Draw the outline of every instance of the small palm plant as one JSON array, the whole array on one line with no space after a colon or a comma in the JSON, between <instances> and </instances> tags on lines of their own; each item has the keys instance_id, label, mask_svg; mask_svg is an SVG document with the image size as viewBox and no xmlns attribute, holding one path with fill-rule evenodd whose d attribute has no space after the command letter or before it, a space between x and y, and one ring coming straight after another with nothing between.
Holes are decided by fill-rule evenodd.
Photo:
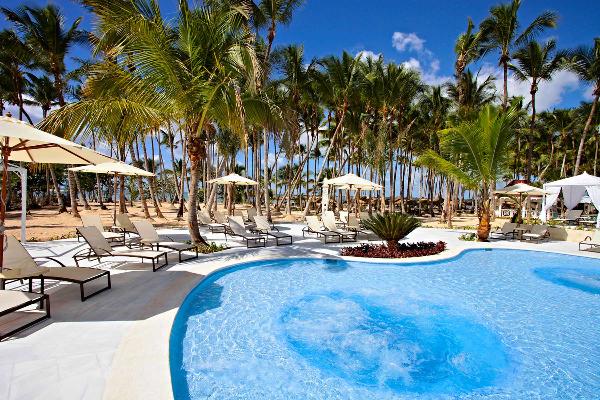
<instances>
[{"instance_id":1,"label":"small palm plant","mask_svg":"<svg viewBox=\"0 0 600 400\"><path fill-rule=\"evenodd\" d=\"M394 248L398 246L398 241L406 237L411 232L421 225L420 221L416 218L409 215L399 213L376 214L370 218L362 222L365 228L371 230L381 239L386 241L389 248Z\"/></svg>"}]
</instances>

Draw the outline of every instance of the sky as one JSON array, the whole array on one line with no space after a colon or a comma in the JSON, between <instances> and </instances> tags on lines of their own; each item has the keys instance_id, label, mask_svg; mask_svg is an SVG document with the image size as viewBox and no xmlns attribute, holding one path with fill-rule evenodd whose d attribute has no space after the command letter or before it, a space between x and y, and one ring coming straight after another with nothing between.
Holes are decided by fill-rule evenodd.
<instances>
[{"instance_id":1,"label":"sky","mask_svg":"<svg viewBox=\"0 0 600 400\"><path fill-rule=\"evenodd\" d=\"M477 0L455 0L451 1L433 0L308 0L294 13L291 25L280 27L275 40L276 46L296 43L303 44L307 62L313 58L340 54L345 50L354 55L383 55L385 60L397 62L419 70L427 84L442 84L452 77L454 58L453 48L456 37L464 31L469 17L477 24L486 17L491 6L499 1ZM523 0L520 12L520 21L524 26L542 11L551 10L559 14L558 27L544 33L539 39L555 38L560 49L592 44L592 38L600 36L600 7L595 6L596 0ZM551 82L542 83L538 97L538 110L576 106L583 100L590 100L591 89L570 72L563 71L556 74ZM81 16L83 29L93 29L93 16L75 0L50 0L62 9L69 23ZM497 85L500 90L501 80L500 70L497 65L497 54L493 53L470 68L484 77L490 74L497 76ZM159 0L165 18L176 18L178 0ZM509 83L509 94L517 94L529 97L528 82L517 82L511 79ZM0 0L2 6L14 8L22 4L33 5L44 5L48 1L38 0ZM85 58L89 56L89 48L76 48L71 56ZM0 28L10 27L9 23L2 18Z\"/></svg>"}]
</instances>

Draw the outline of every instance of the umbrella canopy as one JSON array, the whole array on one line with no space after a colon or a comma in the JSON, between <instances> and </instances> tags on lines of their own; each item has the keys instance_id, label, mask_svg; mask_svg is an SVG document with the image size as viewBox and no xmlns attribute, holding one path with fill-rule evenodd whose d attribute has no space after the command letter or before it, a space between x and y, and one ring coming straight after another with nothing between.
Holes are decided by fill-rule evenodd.
<instances>
[{"instance_id":1,"label":"umbrella canopy","mask_svg":"<svg viewBox=\"0 0 600 400\"><path fill-rule=\"evenodd\" d=\"M514 195L519 195L524 194L528 196L541 196L547 194L548 192L544 190L527 184L522 183L518 183L513 185L507 186L494 192L495 194Z\"/></svg>"},{"instance_id":2,"label":"umbrella canopy","mask_svg":"<svg viewBox=\"0 0 600 400\"><path fill-rule=\"evenodd\" d=\"M600 186L600 178L592 175L590 175L585 172L576 176L555 181L544 184L544 187L554 187L577 186Z\"/></svg>"},{"instance_id":3,"label":"umbrella canopy","mask_svg":"<svg viewBox=\"0 0 600 400\"><path fill-rule=\"evenodd\" d=\"M139 168L130 165L122 162L109 162L93 165L89 165L77 167L69 168L69 170L77 172L95 173L108 174L113 174L133 176L144 176L148 177L155 176L155 174Z\"/></svg>"},{"instance_id":4,"label":"umbrella canopy","mask_svg":"<svg viewBox=\"0 0 600 400\"><path fill-rule=\"evenodd\" d=\"M113 161L113 159L76 143L70 141L40 130L27 123L8 116L0 116L0 135L1 145L5 151L9 151L9 160L14 161L45 163L74 164L95 164Z\"/></svg>"},{"instance_id":5,"label":"umbrella canopy","mask_svg":"<svg viewBox=\"0 0 600 400\"><path fill-rule=\"evenodd\" d=\"M113 159L75 143L40 130L27 123L13 118L8 114L0 117L0 144L3 162L0 210L0 244L4 243L4 225L6 214L7 182L8 178L8 160L27 162L71 164L95 164L112 161ZM2 271L4 255L4 246L0 245L0 271Z\"/></svg>"},{"instance_id":6,"label":"umbrella canopy","mask_svg":"<svg viewBox=\"0 0 600 400\"><path fill-rule=\"evenodd\" d=\"M382 186L366 179L360 177L352 173L350 173L345 175L331 179L327 179L323 181L323 184L334 186L343 189L349 189L372 190L380 190Z\"/></svg>"},{"instance_id":7,"label":"umbrella canopy","mask_svg":"<svg viewBox=\"0 0 600 400\"><path fill-rule=\"evenodd\" d=\"M225 176L216 178L208 181L208 183L221 184L230 184L248 186L254 185L258 185L258 182L234 173Z\"/></svg>"}]
</instances>

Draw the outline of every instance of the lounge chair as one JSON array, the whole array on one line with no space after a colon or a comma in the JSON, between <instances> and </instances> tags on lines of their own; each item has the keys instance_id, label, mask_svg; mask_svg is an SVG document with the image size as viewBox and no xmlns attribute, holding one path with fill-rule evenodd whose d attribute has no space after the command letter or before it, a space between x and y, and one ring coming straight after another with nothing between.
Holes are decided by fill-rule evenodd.
<instances>
[{"instance_id":1,"label":"lounge chair","mask_svg":"<svg viewBox=\"0 0 600 400\"><path fill-rule=\"evenodd\" d=\"M329 210L330 211L325 211L322 216L323 222L325 219L326 218L332 221L338 226L345 228L346 224L344 221L338 220L336 219L335 214L333 211Z\"/></svg>"},{"instance_id":2,"label":"lounge chair","mask_svg":"<svg viewBox=\"0 0 600 400\"><path fill-rule=\"evenodd\" d=\"M7 246L4 255L4 264L5 266L0 274L0 289L4 289L4 281L14 280L29 279L29 290L32 291L32 279L40 279L41 283L41 292L44 293L44 280L47 279L74 283L79 285L81 302L89 298L111 288L110 272L102 269L81 267L68 267L58 260L52 257L39 257L33 258L18 240L11 236L7 236L6 240ZM84 288L85 284L105 278L107 281L107 285L86 296ZM43 259L50 260L58 264L60 267L45 268L40 266L36 263L36 259L38 260Z\"/></svg>"},{"instance_id":3,"label":"lounge chair","mask_svg":"<svg viewBox=\"0 0 600 400\"><path fill-rule=\"evenodd\" d=\"M156 245L156 251L160 251L160 247L179 252L178 253L179 262L183 262L182 253L186 251L195 252L195 256L188 257L184 260L198 258L198 249L196 245L173 241L173 239L165 235L159 236L154 227L151 223L145 220L139 220L137 221L132 221L140 237L139 243L142 245L150 245L153 251Z\"/></svg>"},{"instance_id":4,"label":"lounge chair","mask_svg":"<svg viewBox=\"0 0 600 400\"><path fill-rule=\"evenodd\" d=\"M558 218L554 220L558 222L559 222L576 224L581 217L583 213L583 210L567 210L564 218Z\"/></svg>"},{"instance_id":5,"label":"lounge chair","mask_svg":"<svg viewBox=\"0 0 600 400\"><path fill-rule=\"evenodd\" d=\"M101 258L110 257L122 257L135 258L143 260L151 260L153 272L168 265L167 253L162 251L140 250L134 250L130 249L124 250L117 250L113 249L109 242L104 238L99 230L95 227L83 227L78 229L80 235L84 238L90 249L85 249L75 254L73 257L77 266L79 266L79 261L86 259L96 259L100 262ZM161 257L164 257L165 263L158 266Z\"/></svg>"},{"instance_id":6,"label":"lounge chair","mask_svg":"<svg viewBox=\"0 0 600 400\"><path fill-rule=\"evenodd\" d=\"M121 242L125 245L125 233L123 232L121 233L105 231L103 224L99 215L95 215L81 215L83 227L96 227L101 233L103 237L109 241L116 241ZM77 238L79 242L81 237L78 232Z\"/></svg>"},{"instance_id":7,"label":"lounge chair","mask_svg":"<svg viewBox=\"0 0 600 400\"><path fill-rule=\"evenodd\" d=\"M582 251L590 251L596 248L600 247L600 230L595 230L591 236L586 236L583 241L579 242L579 250ZM582 248L582 246L590 246L587 248Z\"/></svg>"},{"instance_id":8,"label":"lounge chair","mask_svg":"<svg viewBox=\"0 0 600 400\"><path fill-rule=\"evenodd\" d=\"M290 245L293 243L293 239L291 235L281 232L275 227L270 224L266 217L262 216L254 216L255 227L251 229L252 232L256 232L260 234L264 234L275 238L276 244L277 246L282 245ZM279 242L282 241L282 243Z\"/></svg>"},{"instance_id":9,"label":"lounge chair","mask_svg":"<svg viewBox=\"0 0 600 400\"><path fill-rule=\"evenodd\" d=\"M348 230L356 232L358 234L371 235L375 235L374 231L368 230L363 228L358 220L355 215L349 213L348 218L348 222L347 226L346 226Z\"/></svg>"},{"instance_id":10,"label":"lounge chair","mask_svg":"<svg viewBox=\"0 0 600 400\"><path fill-rule=\"evenodd\" d=\"M9 290L0 290L0 318L17 312L25 308L38 303L45 311L41 316L15 328L8 331L0 331L0 341L30 327L46 319L50 318L50 302L48 294L33 293ZM29 313L41 314L36 310L26 311Z\"/></svg>"},{"instance_id":11,"label":"lounge chair","mask_svg":"<svg viewBox=\"0 0 600 400\"><path fill-rule=\"evenodd\" d=\"M247 212L248 217L247 220L250 222L252 222L257 214L257 209L254 207L251 208L247 210Z\"/></svg>"},{"instance_id":12,"label":"lounge chair","mask_svg":"<svg viewBox=\"0 0 600 400\"><path fill-rule=\"evenodd\" d=\"M139 235L133 223L127 214L118 214L116 217L116 228L120 229L122 232L132 234Z\"/></svg>"},{"instance_id":13,"label":"lounge chair","mask_svg":"<svg viewBox=\"0 0 600 400\"><path fill-rule=\"evenodd\" d=\"M519 224L510 222L506 222L501 228L497 226L496 230L491 232L490 235L492 239L500 239L505 240L509 238L514 239L517 232L515 230Z\"/></svg>"},{"instance_id":14,"label":"lounge chair","mask_svg":"<svg viewBox=\"0 0 600 400\"><path fill-rule=\"evenodd\" d=\"M348 211L340 211L339 214L339 219L342 223L346 224L348 223L348 219L350 214Z\"/></svg>"},{"instance_id":15,"label":"lounge chair","mask_svg":"<svg viewBox=\"0 0 600 400\"><path fill-rule=\"evenodd\" d=\"M550 236L548 226L544 225L534 225L529 232L523 233L521 237L522 242L524 240L534 241L538 243L544 240L549 240Z\"/></svg>"},{"instance_id":16,"label":"lounge chair","mask_svg":"<svg viewBox=\"0 0 600 400\"><path fill-rule=\"evenodd\" d=\"M198 218L201 226L207 227L210 231L212 233L225 233L226 229L227 229L227 225L222 224L218 223L213 223L212 219L210 217L205 211L200 211L202 212L198 213Z\"/></svg>"},{"instance_id":17,"label":"lounge chair","mask_svg":"<svg viewBox=\"0 0 600 400\"><path fill-rule=\"evenodd\" d=\"M343 240L340 234L327 230L322 224L319 220L317 216L306 216L306 220L307 226L303 230L303 238L307 233L316 234L318 238L323 237L325 243L339 243ZM336 240L330 240L334 238Z\"/></svg>"},{"instance_id":18,"label":"lounge chair","mask_svg":"<svg viewBox=\"0 0 600 400\"><path fill-rule=\"evenodd\" d=\"M229 216L229 229L225 233L226 239L228 234L232 236L242 237L246 243L247 248L266 247L266 239L262 236L253 234L247 231L244 225L243 218L236 216Z\"/></svg>"},{"instance_id":19,"label":"lounge chair","mask_svg":"<svg viewBox=\"0 0 600 400\"><path fill-rule=\"evenodd\" d=\"M357 232L347 230L343 230L338 228L334 219L332 219L331 215L323 214L323 223L326 229L332 232L339 234L342 242L356 241L357 236Z\"/></svg>"}]
</instances>

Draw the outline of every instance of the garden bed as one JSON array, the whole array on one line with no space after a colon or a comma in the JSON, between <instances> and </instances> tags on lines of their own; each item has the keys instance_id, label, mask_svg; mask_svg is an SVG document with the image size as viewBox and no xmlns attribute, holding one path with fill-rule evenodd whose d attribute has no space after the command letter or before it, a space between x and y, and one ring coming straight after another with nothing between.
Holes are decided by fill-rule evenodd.
<instances>
[{"instance_id":1,"label":"garden bed","mask_svg":"<svg viewBox=\"0 0 600 400\"><path fill-rule=\"evenodd\" d=\"M378 258L403 258L420 257L438 254L446 249L446 243L441 241L437 242L400 243L395 247L389 247L384 244L365 244L358 246L345 248L341 250L341 255L344 256L361 257Z\"/></svg>"}]
</instances>

